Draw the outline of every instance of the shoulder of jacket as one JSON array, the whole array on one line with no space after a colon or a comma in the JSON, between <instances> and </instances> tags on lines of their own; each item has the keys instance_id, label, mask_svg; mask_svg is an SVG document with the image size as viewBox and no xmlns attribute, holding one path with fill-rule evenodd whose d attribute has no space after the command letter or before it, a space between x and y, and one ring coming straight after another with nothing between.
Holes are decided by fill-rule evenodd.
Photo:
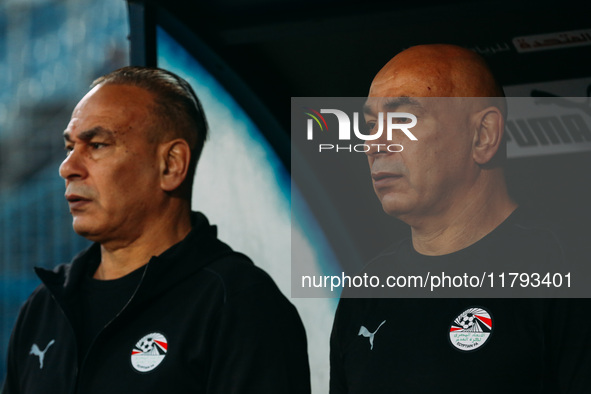
<instances>
[{"instance_id":1,"label":"shoulder of jacket","mask_svg":"<svg viewBox=\"0 0 591 394\"><path fill-rule=\"evenodd\" d=\"M204 271L210 275L222 285L227 296L232 296L236 294L251 290L264 288L279 292L278 288L272 278L263 270L255 265L246 255L236 252L232 252L223 256L204 267Z\"/></svg>"}]
</instances>

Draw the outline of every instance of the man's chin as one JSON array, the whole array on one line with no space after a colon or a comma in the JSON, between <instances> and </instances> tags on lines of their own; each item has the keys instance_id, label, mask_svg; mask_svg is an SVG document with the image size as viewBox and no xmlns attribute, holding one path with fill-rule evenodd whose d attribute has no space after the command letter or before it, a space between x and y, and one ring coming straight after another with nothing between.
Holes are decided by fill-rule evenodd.
<instances>
[{"instance_id":1,"label":"man's chin","mask_svg":"<svg viewBox=\"0 0 591 394\"><path fill-rule=\"evenodd\" d=\"M97 237L98 232L95 225L94 227L88 220L74 217L72 225L74 231L79 235L91 241L95 241Z\"/></svg>"},{"instance_id":2,"label":"man's chin","mask_svg":"<svg viewBox=\"0 0 591 394\"><path fill-rule=\"evenodd\" d=\"M385 213L393 217L404 221L404 217L406 217L412 210L409 204L402 204L401 202L387 201L382 200L382 208Z\"/></svg>"}]
</instances>

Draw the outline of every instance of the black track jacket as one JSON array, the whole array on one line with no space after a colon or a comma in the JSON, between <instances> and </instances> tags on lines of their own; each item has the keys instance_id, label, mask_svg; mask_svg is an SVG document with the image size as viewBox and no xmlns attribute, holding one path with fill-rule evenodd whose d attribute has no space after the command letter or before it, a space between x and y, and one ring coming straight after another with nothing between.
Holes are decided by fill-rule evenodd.
<instances>
[{"instance_id":1,"label":"black track jacket","mask_svg":"<svg viewBox=\"0 0 591 394\"><path fill-rule=\"evenodd\" d=\"M217 231L201 213L192 213L193 229L185 239L148 263L135 293L122 310L98 334L83 360L79 363L76 339L72 322L76 313L74 306L79 284L87 262L99 252L99 245L94 245L76 257L71 264L61 265L52 271L35 269L42 282L22 308L10 340L7 377L2 394L29 393L261 393L310 393L310 384L305 331L295 308L280 292L270 277L252 264L247 257L234 251L217 239Z\"/></svg>"}]
</instances>

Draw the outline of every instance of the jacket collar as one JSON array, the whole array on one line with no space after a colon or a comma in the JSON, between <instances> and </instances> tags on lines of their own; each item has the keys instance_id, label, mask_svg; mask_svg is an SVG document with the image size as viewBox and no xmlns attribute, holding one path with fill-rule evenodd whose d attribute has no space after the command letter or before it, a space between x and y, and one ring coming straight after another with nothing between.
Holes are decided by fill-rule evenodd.
<instances>
[{"instance_id":1,"label":"jacket collar","mask_svg":"<svg viewBox=\"0 0 591 394\"><path fill-rule=\"evenodd\" d=\"M138 302L147 297L153 297L190 275L221 256L233 253L230 247L217 239L217 227L210 225L204 214L197 212L191 212L192 229L185 239L174 245L160 255L152 257L147 264L139 287L134 298ZM96 270L100 262L100 245L96 243L75 257L71 263L58 266L53 270L48 270L41 268L35 268L37 275L62 306L64 299L71 299L77 291L82 278L87 272Z\"/></svg>"}]
</instances>

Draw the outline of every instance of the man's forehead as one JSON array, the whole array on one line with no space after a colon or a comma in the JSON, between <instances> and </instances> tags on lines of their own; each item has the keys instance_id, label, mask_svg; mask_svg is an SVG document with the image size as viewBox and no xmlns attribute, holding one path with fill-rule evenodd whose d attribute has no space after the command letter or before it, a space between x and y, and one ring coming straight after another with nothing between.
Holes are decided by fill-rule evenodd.
<instances>
[{"instance_id":1,"label":"man's forehead","mask_svg":"<svg viewBox=\"0 0 591 394\"><path fill-rule=\"evenodd\" d=\"M420 111L424 109L425 103L419 98L403 96L401 97L368 97L363 107L363 112L368 115L386 111L386 112L390 112L399 110L403 107L406 111L411 110L414 112Z\"/></svg>"},{"instance_id":2,"label":"man's forehead","mask_svg":"<svg viewBox=\"0 0 591 394\"><path fill-rule=\"evenodd\" d=\"M103 133L90 132L100 130L111 130L111 138L120 138L130 133L135 134L139 131L141 135L151 126L150 116L153 111L153 97L151 93L141 88L129 85L121 85L110 84L96 86L84 96L74 109L71 119L63 133L66 140L83 137L103 135Z\"/></svg>"},{"instance_id":3,"label":"man's forehead","mask_svg":"<svg viewBox=\"0 0 591 394\"><path fill-rule=\"evenodd\" d=\"M128 85L116 85L111 84L96 86L83 97L77 105L72 113L71 122L78 122L90 118L120 119L135 118L143 119L151 113L154 101L151 93L141 88Z\"/></svg>"},{"instance_id":4,"label":"man's forehead","mask_svg":"<svg viewBox=\"0 0 591 394\"><path fill-rule=\"evenodd\" d=\"M74 114L90 109L96 111L104 108L110 111L126 112L142 110L149 111L154 103L154 97L152 93L142 88L131 85L113 84L106 84L96 86L87 93L80 101L74 110Z\"/></svg>"}]
</instances>

